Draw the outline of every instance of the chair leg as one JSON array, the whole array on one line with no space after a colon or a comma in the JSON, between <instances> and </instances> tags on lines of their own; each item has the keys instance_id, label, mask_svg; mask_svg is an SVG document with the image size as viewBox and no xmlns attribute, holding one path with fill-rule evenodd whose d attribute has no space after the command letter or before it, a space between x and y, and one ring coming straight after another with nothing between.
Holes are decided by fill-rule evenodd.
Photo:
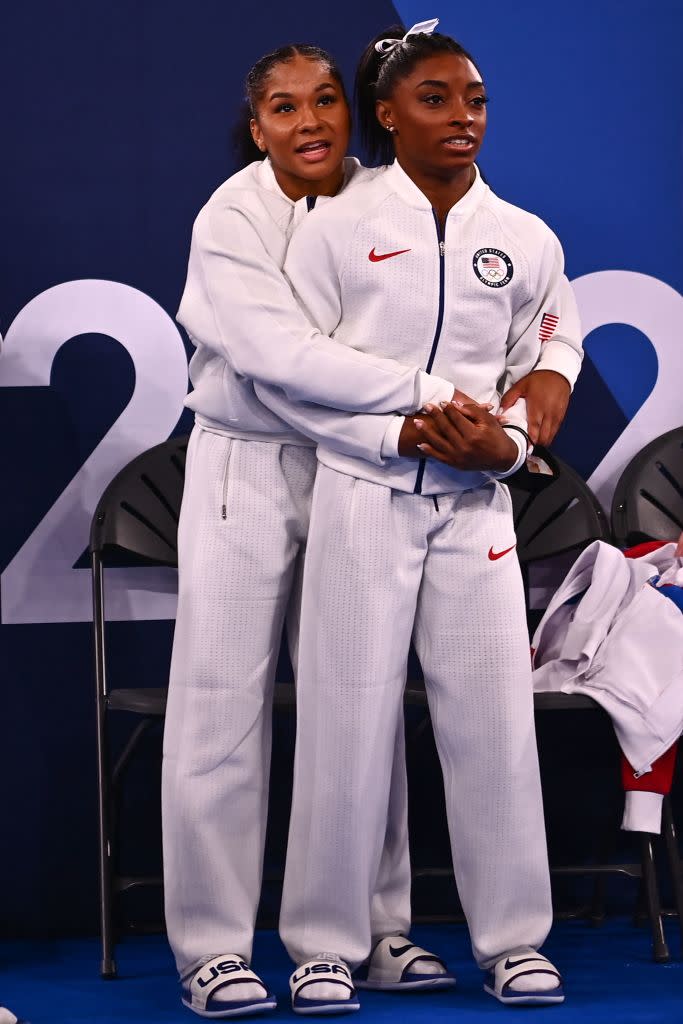
<instances>
[{"instance_id":1,"label":"chair leg","mask_svg":"<svg viewBox=\"0 0 683 1024\"><path fill-rule=\"evenodd\" d=\"M104 794L100 792L100 917L102 948L102 956L100 968L101 977L106 980L114 979L117 975L117 969L114 957L114 934L112 914L112 895L111 844L106 825L106 802Z\"/></svg>"},{"instance_id":2,"label":"chair leg","mask_svg":"<svg viewBox=\"0 0 683 1024\"><path fill-rule=\"evenodd\" d=\"M99 852L100 898L100 916L102 951L100 972L103 979L114 979L117 972L114 957L114 943L112 913L112 870L111 853L112 847L109 823L109 799L108 758L106 736L106 717L107 713L104 644L104 606L102 564L98 554L94 552L92 556L93 625L96 698L98 801Z\"/></svg>"},{"instance_id":3,"label":"chair leg","mask_svg":"<svg viewBox=\"0 0 683 1024\"><path fill-rule=\"evenodd\" d=\"M652 838L649 833L639 833L641 854L641 862L647 907L653 942L653 957L656 963L664 963L670 961L670 955L664 934Z\"/></svg>"},{"instance_id":4,"label":"chair leg","mask_svg":"<svg viewBox=\"0 0 683 1024\"><path fill-rule=\"evenodd\" d=\"M663 802L663 834L676 909L678 916L679 929L681 938L681 952L683 956L683 865L679 851L670 797L666 795Z\"/></svg>"},{"instance_id":5,"label":"chair leg","mask_svg":"<svg viewBox=\"0 0 683 1024\"><path fill-rule=\"evenodd\" d=\"M117 789L124 772L128 765L142 738L154 722L154 718L143 718L134 729L127 741L113 768L111 775L111 785L113 790Z\"/></svg>"},{"instance_id":6,"label":"chair leg","mask_svg":"<svg viewBox=\"0 0 683 1024\"><path fill-rule=\"evenodd\" d=\"M114 935L112 911L112 838L109 826L109 807L104 729L104 722L98 722L98 787L100 898L100 917L102 948L102 956L100 972L103 979L112 979L116 977L117 971L114 956ZM102 718L107 713L102 709Z\"/></svg>"},{"instance_id":7,"label":"chair leg","mask_svg":"<svg viewBox=\"0 0 683 1024\"><path fill-rule=\"evenodd\" d=\"M599 927L604 924L606 917L606 899L608 875L602 871L595 874L591 902L588 914L589 921L593 927ZM598 866L607 867L615 858L615 827L606 827L599 838L598 857Z\"/></svg>"}]
</instances>

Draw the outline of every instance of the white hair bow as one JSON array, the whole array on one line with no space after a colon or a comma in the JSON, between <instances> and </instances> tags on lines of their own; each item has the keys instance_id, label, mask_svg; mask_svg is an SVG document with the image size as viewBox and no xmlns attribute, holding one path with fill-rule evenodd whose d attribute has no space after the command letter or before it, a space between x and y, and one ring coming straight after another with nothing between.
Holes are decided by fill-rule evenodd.
<instances>
[{"instance_id":1,"label":"white hair bow","mask_svg":"<svg viewBox=\"0 0 683 1024\"><path fill-rule=\"evenodd\" d=\"M405 43L410 36L421 34L431 34L435 29L439 23L439 18L424 21L416 24L408 30L402 39L393 39L385 38L375 43L375 50L384 58L397 47Z\"/></svg>"}]
</instances>

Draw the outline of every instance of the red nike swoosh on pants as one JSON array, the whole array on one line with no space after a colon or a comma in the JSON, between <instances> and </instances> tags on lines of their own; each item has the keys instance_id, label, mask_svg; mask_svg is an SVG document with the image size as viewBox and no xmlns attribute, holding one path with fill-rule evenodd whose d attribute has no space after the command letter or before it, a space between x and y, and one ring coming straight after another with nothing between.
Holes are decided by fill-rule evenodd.
<instances>
[{"instance_id":1,"label":"red nike swoosh on pants","mask_svg":"<svg viewBox=\"0 0 683 1024\"><path fill-rule=\"evenodd\" d=\"M368 259L372 262L379 262L404 253L411 251L410 249L400 250L383 254L376 254L374 246L369 255Z\"/></svg>"},{"instance_id":2,"label":"red nike swoosh on pants","mask_svg":"<svg viewBox=\"0 0 683 1024\"><path fill-rule=\"evenodd\" d=\"M516 547L516 543L510 547L499 552L494 552L492 546L489 550L488 555L489 560L495 561L511 551Z\"/></svg>"}]
</instances>

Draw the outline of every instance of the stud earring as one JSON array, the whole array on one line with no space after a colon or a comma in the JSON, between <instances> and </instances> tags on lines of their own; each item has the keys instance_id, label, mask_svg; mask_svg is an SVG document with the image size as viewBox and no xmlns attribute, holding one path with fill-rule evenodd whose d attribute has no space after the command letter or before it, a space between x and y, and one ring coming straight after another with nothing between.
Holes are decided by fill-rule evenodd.
<instances>
[{"instance_id":1,"label":"stud earring","mask_svg":"<svg viewBox=\"0 0 683 1024\"><path fill-rule=\"evenodd\" d=\"M385 127L389 133L393 134L396 132L396 128L392 125L388 124Z\"/></svg>"}]
</instances>

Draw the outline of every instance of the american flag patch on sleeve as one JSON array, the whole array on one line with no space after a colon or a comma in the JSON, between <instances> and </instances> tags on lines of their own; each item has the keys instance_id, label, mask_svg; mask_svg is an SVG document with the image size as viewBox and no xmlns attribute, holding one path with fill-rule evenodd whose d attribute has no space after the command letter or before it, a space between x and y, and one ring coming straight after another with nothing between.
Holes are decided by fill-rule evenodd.
<instances>
[{"instance_id":1,"label":"american flag patch on sleeve","mask_svg":"<svg viewBox=\"0 0 683 1024\"><path fill-rule=\"evenodd\" d=\"M559 318L557 315L545 313L542 318L539 330L539 337L541 342L543 343L549 340L554 333L559 323Z\"/></svg>"}]
</instances>

